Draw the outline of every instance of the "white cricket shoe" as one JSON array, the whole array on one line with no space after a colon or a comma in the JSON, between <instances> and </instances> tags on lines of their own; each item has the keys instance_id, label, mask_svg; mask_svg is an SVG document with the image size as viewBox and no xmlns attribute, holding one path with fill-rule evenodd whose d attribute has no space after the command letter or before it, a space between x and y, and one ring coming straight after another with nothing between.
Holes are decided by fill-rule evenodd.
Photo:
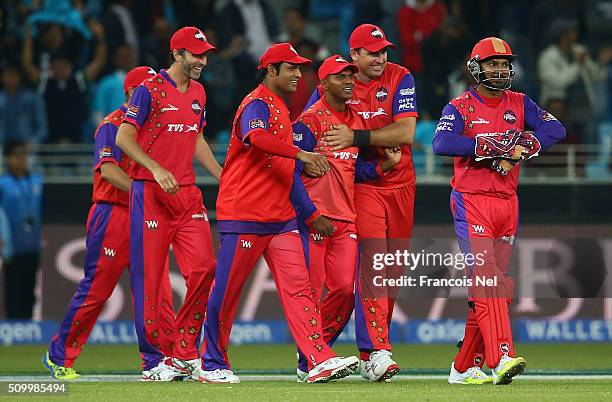
<instances>
[{"instance_id":1,"label":"white cricket shoe","mask_svg":"<svg viewBox=\"0 0 612 402\"><path fill-rule=\"evenodd\" d=\"M167 364L177 371L178 371L186 375L186 379L191 380L197 381L201 375L203 371L201 367L201 362L200 358L185 360L178 358L172 358L168 360Z\"/></svg>"},{"instance_id":2,"label":"white cricket shoe","mask_svg":"<svg viewBox=\"0 0 612 402\"><path fill-rule=\"evenodd\" d=\"M454 361L451 366L451 370L449 375L448 382L450 384L477 385L493 382L492 378L482 371L482 369L478 366L473 366L468 369L463 373L461 373L455 369Z\"/></svg>"},{"instance_id":3,"label":"white cricket shoe","mask_svg":"<svg viewBox=\"0 0 612 402\"><path fill-rule=\"evenodd\" d=\"M309 372L306 381L309 383L322 383L343 378L355 372L359 366L359 359L353 356L347 357L336 357L328 359L312 368Z\"/></svg>"},{"instance_id":4,"label":"white cricket shoe","mask_svg":"<svg viewBox=\"0 0 612 402\"><path fill-rule=\"evenodd\" d=\"M300 383L306 382L308 377L308 372L303 371L298 368L296 369L297 377L297 382Z\"/></svg>"},{"instance_id":5,"label":"white cricket shoe","mask_svg":"<svg viewBox=\"0 0 612 402\"><path fill-rule=\"evenodd\" d=\"M154 367L149 370L142 371L141 381L153 381L166 382L173 381L181 379L186 376L186 375L165 363L164 358L158 365Z\"/></svg>"},{"instance_id":6,"label":"white cricket shoe","mask_svg":"<svg viewBox=\"0 0 612 402\"><path fill-rule=\"evenodd\" d=\"M231 370L227 369L218 369L210 371L202 370L199 374L198 381L206 383L225 383L236 384L240 383L239 377L235 375Z\"/></svg>"},{"instance_id":7,"label":"white cricket shoe","mask_svg":"<svg viewBox=\"0 0 612 402\"><path fill-rule=\"evenodd\" d=\"M384 381L388 382L392 377L399 373L400 369L397 363L391 359L392 352L385 350L379 350L371 352L370 356L370 360L365 363L362 369L362 376L370 381Z\"/></svg>"},{"instance_id":8,"label":"white cricket shoe","mask_svg":"<svg viewBox=\"0 0 612 402\"><path fill-rule=\"evenodd\" d=\"M521 357L512 358L505 354L501 358L497 367L492 370L493 384L498 385L503 385L511 383L513 378L514 377L520 374L522 374L526 366L526 360Z\"/></svg>"}]
</instances>

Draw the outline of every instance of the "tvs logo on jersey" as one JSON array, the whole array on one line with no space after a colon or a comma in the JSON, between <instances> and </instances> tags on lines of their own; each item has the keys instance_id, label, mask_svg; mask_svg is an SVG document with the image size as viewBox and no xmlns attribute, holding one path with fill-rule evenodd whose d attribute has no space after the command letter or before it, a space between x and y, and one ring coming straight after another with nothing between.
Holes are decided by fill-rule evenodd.
<instances>
[{"instance_id":1,"label":"tvs logo on jersey","mask_svg":"<svg viewBox=\"0 0 612 402\"><path fill-rule=\"evenodd\" d=\"M381 87L377 89L376 94L376 99L380 102L382 102L386 100L388 96L388 92L386 88L382 87Z\"/></svg>"},{"instance_id":2,"label":"tvs logo on jersey","mask_svg":"<svg viewBox=\"0 0 612 402\"><path fill-rule=\"evenodd\" d=\"M197 99L192 102L192 109L195 114L198 115L202 112L202 108L198 100Z\"/></svg>"},{"instance_id":3,"label":"tvs logo on jersey","mask_svg":"<svg viewBox=\"0 0 612 402\"><path fill-rule=\"evenodd\" d=\"M371 35L376 38L382 39L384 38L384 34L377 28L373 28L371 32Z\"/></svg>"},{"instance_id":4,"label":"tvs logo on jersey","mask_svg":"<svg viewBox=\"0 0 612 402\"><path fill-rule=\"evenodd\" d=\"M509 124L514 124L516 121L516 116L514 112L510 110L506 110L503 115L504 121L505 121Z\"/></svg>"},{"instance_id":5,"label":"tvs logo on jersey","mask_svg":"<svg viewBox=\"0 0 612 402\"><path fill-rule=\"evenodd\" d=\"M193 131L197 133L198 131L198 125L199 124L195 123L193 125L185 124L168 124L168 132L189 132Z\"/></svg>"},{"instance_id":6,"label":"tvs logo on jersey","mask_svg":"<svg viewBox=\"0 0 612 402\"><path fill-rule=\"evenodd\" d=\"M110 147L103 147L100 151L100 158L105 158L114 156L113 155L112 148Z\"/></svg>"},{"instance_id":7,"label":"tvs logo on jersey","mask_svg":"<svg viewBox=\"0 0 612 402\"><path fill-rule=\"evenodd\" d=\"M383 108L378 108L378 110L376 111L363 111L357 112L364 120L368 120L375 117L380 116L387 115Z\"/></svg>"},{"instance_id":8,"label":"tvs logo on jersey","mask_svg":"<svg viewBox=\"0 0 612 402\"><path fill-rule=\"evenodd\" d=\"M509 344L504 342L500 344L500 350L504 353L509 353Z\"/></svg>"},{"instance_id":9,"label":"tvs logo on jersey","mask_svg":"<svg viewBox=\"0 0 612 402\"><path fill-rule=\"evenodd\" d=\"M249 121L249 128L252 129L266 129L266 123L261 119L253 119Z\"/></svg>"},{"instance_id":10,"label":"tvs logo on jersey","mask_svg":"<svg viewBox=\"0 0 612 402\"><path fill-rule=\"evenodd\" d=\"M157 220L145 220L145 228L149 230L155 230L158 228L159 224Z\"/></svg>"},{"instance_id":11,"label":"tvs logo on jersey","mask_svg":"<svg viewBox=\"0 0 612 402\"><path fill-rule=\"evenodd\" d=\"M128 108L126 112L126 117L136 118L137 115L139 110L139 106L133 105Z\"/></svg>"}]
</instances>

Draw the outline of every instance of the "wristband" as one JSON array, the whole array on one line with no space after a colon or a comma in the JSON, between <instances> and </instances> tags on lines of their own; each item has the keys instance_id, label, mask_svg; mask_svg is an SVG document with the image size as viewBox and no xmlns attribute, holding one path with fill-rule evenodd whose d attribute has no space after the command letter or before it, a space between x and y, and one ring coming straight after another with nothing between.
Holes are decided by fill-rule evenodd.
<instances>
[{"instance_id":1,"label":"wristband","mask_svg":"<svg viewBox=\"0 0 612 402\"><path fill-rule=\"evenodd\" d=\"M354 130L354 138L353 145L356 146L368 146L370 145L371 137L371 131L369 130Z\"/></svg>"}]
</instances>

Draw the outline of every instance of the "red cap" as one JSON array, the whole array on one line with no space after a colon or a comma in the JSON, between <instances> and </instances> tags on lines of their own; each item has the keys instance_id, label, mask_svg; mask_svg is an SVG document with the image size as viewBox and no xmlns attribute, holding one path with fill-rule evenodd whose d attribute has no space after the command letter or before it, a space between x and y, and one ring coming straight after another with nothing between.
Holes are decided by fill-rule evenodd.
<instances>
[{"instance_id":1,"label":"red cap","mask_svg":"<svg viewBox=\"0 0 612 402\"><path fill-rule=\"evenodd\" d=\"M375 25L371 24L362 24L353 30L349 39L349 45L351 49L365 48L367 50L371 52L377 52L386 47L396 48L394 44L386 40L386 37L382 29Z\"/></svg>"},{"instance_id":2,"label":"red cap","mask_svg":"<svg viewBox=\"0 0 612 402\"><path fill-rule=\"evenodd\" d=\"M357 66L349 62L340 55L336 54L331 56L323 61L318 71L318 76L319 80L324 80L327 76L340 73L346 69L350 69L353 73L357 73L359 71Z\"/></svg>"},{"instance_id":3,"label":"red cap","mask_svg":"<svg viewBox=\"0 0 612 402\"><path fill-rule=\"evenodd\" d=\"M480 61L494 57L507 58L511 60L515 59L517 56L513 54L511 49L507 42L502 39L495 37L487 37L477 42L472 51L470 58L472 59L476 57Z\"/></svg>"},{"instance_id":4,"label":"red cap","mask_svg":"<svg viewBox=\"0 0 612 402\"><path fill-rule=\"evenodd\" d=\"M210 50L216 50L216 48L208 42L206 37L202 31L195 27L188 26L178 29L172 36L170 40L170 50L185 49L193 54L202 54Z\"/></svg>"},{"instance_id":5,"label":"red cap","mask_svg":"<svg viewBox=\"0 0 612 402\"><path fill-rule=\"evenodd\" d=\"M145 80L154 76L157 74L154 69L148 66L141 66L133 69L129 71L126 75L124 79L123 87L126 94L129 89L135 88L139 85Z\"/></svg>"},{"instance_id":6,"label":"red cap","mask_svg":"<svg viewBox=\"0 0 612 402\"><path fill-rule=\"evenodd\" d=\"M261 69L265 69L268 65L283 62L294 64L307 64L312 62L309 59L299 56L297 52L290 43L277 43L268 48L260 58L260 65L256 68Z\"/></svg>"}]
</instances>

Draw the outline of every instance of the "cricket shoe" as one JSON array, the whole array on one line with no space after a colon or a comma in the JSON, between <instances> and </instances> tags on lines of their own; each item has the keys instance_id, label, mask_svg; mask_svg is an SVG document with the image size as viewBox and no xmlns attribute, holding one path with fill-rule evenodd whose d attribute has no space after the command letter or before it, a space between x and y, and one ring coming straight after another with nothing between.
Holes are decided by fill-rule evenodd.
<instances>
[{"instance_id":1,"label":"cricket shoe","mask_svg":"<svg viewBox=\"0 0 612 402\"><path fill-rule=\"evenodd\" d=\"M166 361L166 364L170 366L176 370L186 375L185 379L188 380L198 381L203 371L201 367L201 362L200 358L185 360L178 358L171 358Z\"/></svg>"},{"instance_id":2,"label":"cricket shoe","mask_svg":"<svg viewBox=\"0 0 612 402\"><path fill-rule=\"evenodd\" d=\"M206 383L225 383L236 384L240 383L239 377L234 374L231 370L227 369L217 369L210 371L201 370L199 376L198 381Z\"/></svg>"},{"instance_id":3,"label":"cricket shoe","mask_svg":"<svg viewBox=\"0 0 612 402\"><path fill-rule=\"evenodd\" d=\"M176 368L165 363L166 358L161 360L158 365L148 370L142 371L141 381L150 381L165 382L176 381L181 380L188 375Z\"/></svg>"},{"instance_id":4,"label":"cricket shoe","mask_svg":"<svg viewBox=\"0 0 612 402\"><path fill-rule=\"evenodd\" d=\"M297 377L297 381L298 383L302 383L307 381L308 375L310 373L301 370L298 368L296 369Z\"/></svg>"},{"instance_id":5,"label":"cricket shoe","mask_svg":"<svg viewBox=\"0 0 612 402\"><path fill-rule=\"evenodd\" d=\"M80 375L72 368L61 366L56 364L52 362L49 356L49 351L42 357L42 362L44 366L48 369L51 375L54 379L61 380L71 381L80 378Z\"/></svg>"},{"instance_id":6,"label":"cricket shoe","mask_svg":"<svg viewBox=\"0 0 612 402\"><path fill-rule=\"evenodd\" d=\"M371 353L369 361L365 362L362 369L362 376L370 381L383 381L388 382L394 376L399 373L400 369L397 363L391 359L392 352L385 350L378 350Z\"/></svg>"},{"instance_id":7,"label":"cricket shoe","mask_svg":"<svg viewBox=\"0 0 612 402\"><path fill-rule=\"evenodd\" d=\"M352 374L359 368L359 359L353 356L347 357L336 357L328 359L321 363L315 366L310 370L306 379L306 382L311 383L323 383L343 378Z\"/></svg>"},{"instance_id":8,"label":"cricket shoe","mask_svg":"<svg viewBox=\"0 0 612 402\"><path fill-rule=\"evenodd\" d=\"M449 384L476 385L478 385L492 382L493 381L491 377L487 376L487 374L483 372L479 366L474 366L469 368L463 373L461 373L455 369L454 361L451 366L451 369L448 381Z\"/></svg>"},{"instance_id":9,"label":"cricket shoe","mask_svg":"<svg viewBox=\"0 0 612 402\"><path fill-rule=\"evenodd\" d=\"M518 375L522 374L526 366L526 361L524 358L520 357L513 358L508 356L507 354L504 354L501 359L497 367L492 370L493 384L498 385L502 385L511 383L513 378Z\"/></svg>"}]
</instances>

